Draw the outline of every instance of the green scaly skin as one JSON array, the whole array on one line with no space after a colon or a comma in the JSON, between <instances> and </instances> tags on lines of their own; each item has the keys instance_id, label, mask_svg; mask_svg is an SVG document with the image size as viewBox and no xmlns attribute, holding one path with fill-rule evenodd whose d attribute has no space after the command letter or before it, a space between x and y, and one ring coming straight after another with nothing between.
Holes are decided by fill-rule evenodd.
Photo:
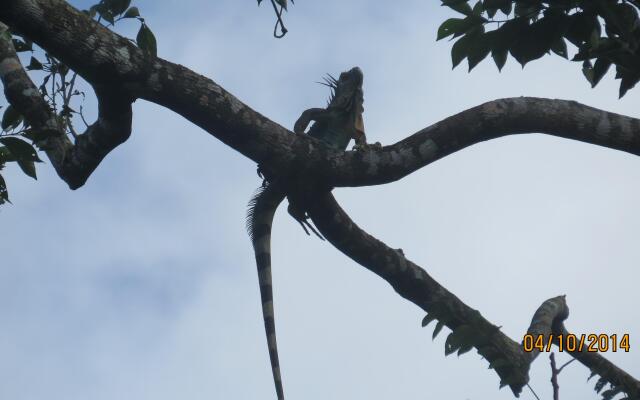
<instances>
[{"instance_id":1,"label":"green scaly skin","mask_svg":"<svg viewBox=\"0 0 640 400\"><path fill-rule=\"evenodd\" d=\"M315 121L307 133L336 149L345 150L352 138L358 146L366 145L362 115L363 109L362 72L357 66L350 70L342 73L338 80L330 76L325 79L326 85L332 88L332 97L326 109L315 108L304 111L293 127L295 134L302 134L311 121ZM265 182L250 201L248 208L247 227L254 249L258 273L264 322L273 376L278 400L284 400L283 387L280 371L275 328L272 286L270 241L273 217L277 208L287 195L284 185L278 181ZM306 213L290 205L288 211L302 226L308 235L307 226L319 236L313 227L307 221Z\"/></svg>"}]
</instances>

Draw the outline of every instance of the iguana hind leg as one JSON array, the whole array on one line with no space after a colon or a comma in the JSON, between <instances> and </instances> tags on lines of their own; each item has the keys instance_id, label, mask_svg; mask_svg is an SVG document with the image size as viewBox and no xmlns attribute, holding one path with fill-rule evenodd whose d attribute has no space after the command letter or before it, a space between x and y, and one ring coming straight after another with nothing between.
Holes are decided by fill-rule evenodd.
<instances>
[{"instance_id":1,"label":"iguana hind leg","mask_svg":"<svg viewBox=\"0 0 640 400\"><path fill-rule=\"evenodd\" d=\"M288 207L288 212L295 220L299 222L301 226L307 235L310 235L309 230L310 230L319 238L324 241L324 238L308 221L309 218L305 212L294 206L290 203Z\"/></svg>"}]
</instances>

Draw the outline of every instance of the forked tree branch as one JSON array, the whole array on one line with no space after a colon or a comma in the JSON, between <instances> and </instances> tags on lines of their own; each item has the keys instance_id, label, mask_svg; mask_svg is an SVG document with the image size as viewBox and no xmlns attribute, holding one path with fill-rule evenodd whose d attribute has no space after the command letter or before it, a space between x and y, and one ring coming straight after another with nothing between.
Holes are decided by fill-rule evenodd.
<instances>
[{"instance_id":1,"label":"forked tree branch","mask_svg":"<svg viewBox=\"0 0 640 400\"><path fill-rule=\"evenodd\" d=\"M124 95L106 86L95 85L94 89L98 100L98 120L87 128L85 132L76 136L74 143L68 138L57 117L43 97L37 87L27 74L17 55L11 40L4 34L8 27L0 22L0 79L3 84L6 98L21 113L32 128L39 132L39 136L47 138L38 142L39 147L44 150L59 176L73 189L80 188L108 153L127 139L130 135L132 119L131 100Z\"/></svg>"},{"instance_id":2,"label":"forked tree branch","mask_svg":"<svg viewBox=\"0 0 640 400\"><path fill-rule=\"evenodd\" d=\"M465 330L473 334L467 339L490 364L501 378L501 385L508 385L517 397L529 380L528 370L540 351L526 352L521 344L511 339L495 326L441 285L423 269L405 257L402 249L392 249L357 226L329 192L306 194L306 202L310 216L322 235L341 252L387 281L399 295L417 305L440 321L454 332ZM564 295L545 301L534 314L527 333L535 337L541 336L546 344L550 338L569 334L562 323L570 316ZM633 399L640 397L640 382L597 353L592 353L585 350L569 352L595 374L599 375L611 384L621 387Z\"/></svg>"}]
</instances>

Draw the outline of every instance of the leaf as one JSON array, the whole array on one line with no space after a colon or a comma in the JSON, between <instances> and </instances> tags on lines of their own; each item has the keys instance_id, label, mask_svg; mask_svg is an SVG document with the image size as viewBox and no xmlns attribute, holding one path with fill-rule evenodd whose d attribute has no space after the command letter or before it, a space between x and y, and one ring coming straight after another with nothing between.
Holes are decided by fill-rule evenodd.
<instances>
[{"instance_id":1,"label":"leaf","mask_svg":"<svg viewBox=\"0 0 640 400\"><path fill-rule=\"evenodd\" d=\"M17 161L24 160L22 161L38 162L42 162L38 157L36 150L34 149L32 145L25 141L16 137L0 137L0 142L9 150L12 155L16 157Z\"/></svg>"},{"instance_id":2,"label":"leaf","mask_svg":"<svg viewBox=\"0 0 640 400\"><path fill-rule=\"evenodd\" d=\"M622 391L622 389L618 387L619 388L613 388L606 390L605 391L601 393L603 400L610 400L616 395Z\"/></svg>"},{"instance_id":3,"label":"leaf","mask_svg":"<svg viewBox=\"0 0 640 400\"><path fill-rule=\"evenodd\" d=\"M487 10L494 10L501 9L510 5L511 4L511 0L485 0L483 1L484 9Z\"/></svg>"},{"instance_id":4,"label":"leaf","mask_svg":"<svg viewBox=\"0 0 640 400\"><path fill-rule=\"evenodd\" d=\"M507 4L506 4L502 7L501 8L502 13L506 15L504 16L508 16L511 13L513 5L514 4L510 1L508 1Z\"/></svg>"},{"instance_id":5,"label":"leaf","mask_svg":"<svg viewBox=\"0 0 640 400\"><path fill-rule=\"evenodd\" d=\"M136 8L135 6L128 9L123 16L123 18L136 18L140 16L139 10L137 6Z\"/></svg>"},{"instance_id":6,"label":"leaf","mask_svg":"<svg viewBox=\"0 0 640 400\"><path fill-rule=\"evenodd\" d=\"M472 14L472 10L470 5L468 4L468 0L442 0L442 6L446 6L450 8L455 11L468 16Z\"/></svg>"},{"instance_id":7,"label":"leaf","mask_svg":"<svg viewBox=\"0 0 640 400\"><path fill-rule=\"evenodd\" d=\"M20 160L16 160L19 166L25 174L37 180L35 164L33 161Z\"/></svg>"},{"instance_id":8,"label":"leaf","mask_svg":"<svg viewBox=\"0 0 640 400\"><path fill-rule=\"evenodd\" d=\"M4 131L7 131L16 128L23 120L23 116L10 104L5 110L2 120L1 125L0 125Z\"/></svg>"},{"instance_id":9,"label":"leaf","mask_svg":"<svg viewBox=\"0 0 640 400\"><path fill-rule=\"evenodd\" d=\"M6 147L2 146L1 148L0 146L0 171L3 167L6 162L11 162L16 161L16 158Z\"/></svg>"},{"instance_id":10,"label":"leaf","mask_svg":"<svg viewBox=\"0 0 640 400\"><path fill-rule=\"evenodd\" d=\"M452 61L452 69L456 67L463 59L467 57L469 48L469 40L467 36L463 36L463 37L456 41L452 47L451 53Z\"/></svg>"},{"instance_id":11,"label":"leaf","mask_svg":"<svg viewBox=\"0 0 640 400\"><path fill-rule=\"evenodd\" d=\"M123 13L129 6L131 2L131 0L107 0L106 2L109 9L113 15L119 15Z\"/></svg>"},{"instance_id":12,"label":"leaf","mask_svg":"<svg viewBox=\"0 0 640 400\"><path fill-rule=\"evenodd\" d=\"M445 343L445 356L447 356L453 353L459 349L460 348L460 344L458 336L457 335L456 336L455 331L448 335L446 340Z\"/></svg>"},{"instance_id":13,"label":"leaf","mask_svg":"<svg viewBox=\"0 0 640 400\"><path fill-rule=\"evenodd\" d=\"M598 58L595 63L593 67L593 74L591 84L592 84L592 88L596 86L606 73L610 67L612 63L610 59L604 58Z\"/></svg>"},{"instance_id":14,"label":"leaf","mask_svg":"<svg viewBox=\"0 0 640 400\"><path fill-rule=\"evenodd\" d=\"M479 27L482 29L469 34L469 40L471 44L468 51L468 66L470 71L489 54L490 49L489 42L489 38L492 37L490 33L486 35L483 31L483 27Z\"/></svg>"},{"instance_id":15,"label":"leaf","mask_svg":"<svg viewBox=\"0 0 640 400\"><path fill-rule=\"evenodd\" d=\"M9 199L8 192L4 179L1 174L0 177L0 204L4 204L6 202L11 203Z\"/></svg>"},{"instance_id":16,"label":"leaf","mask_svg":"<svg viewBox=\"0 0 640 400\"><path fill-rule=\"evenodd\" d=\"M452 35L456 33L465 26L465 19L457 18L450 18L443 22L438 29L437 36L436 40L440 40L448 36Z\"/></svg>"},{"instance_id":17,"label":"leaf","mask_svg":"<svg viewBox=\"0 0 640 400\"><path fill-rule=\"evenodd\" d=\"M519 35L517 42L510 48L510 52L515 59L523 66L530 61L540 58L550 51L553 46L554 42L561 38L566 29L566 17L552 14L545 16L532 24Z\"/></svg>"},{"instance_id":18,"label":"leaf","mask_svg":"<svg viewBox=\"0 0 640 400\"><path fill-rule=\"evenodd\" d=\"M491 53L493 59L500 72L501 70L505 64L508 56L508 51L507 49L503 49L501 50L492 50Z\"/></svg>"},{"instance_id":19,"label":"leaf","mask_svg":"<svg viewBox=\"0 0 640 400\"><path fill-rule=\"evenodd\" d=\"M110 24L113 25L114 23L114 17L113 13L109 10L105 10L101 12L100 11L100 16L106 21Z\"/></svg>"},{"instance_id":20,"label":"leaf","mask_svg":"<svg viewBox=\"0 0 640 400\"><path fill-rule=\"evenodd\" d=\"M603 377L601 377L596 383L594 389L598 394L606 386L607 382L607 380Z\"/></svg>"},{"instance_id":21,"label":"leaf","mask_svg":"<svg viewBox=\"0 0 640 400\"><path fill-rule=\"evenodd\" d=\"M287 8L287 0L275 0L277 4L279 4L286 12Z\"/></svg>"},{"instance_id":22,"label":"leaf","mask_svg":"<svg viewBox=\"0 0 640 400\"><path fill-rule=\"evenodd\" d=\"M633 88L638 81L640 81L640 72L626 72L621 78L621 82L619 92L619 98L623 97L629 89Z\"/></svg>"},{"instance_id":23,"label":"leaf","mask_svg":"<svg viewBox=\"0 0 640 400\"><path fill-rule=\"evenodd\" d=\"M20 52L33 51L33 46L32 48L33 43L30 41L25 41L18 39L12 39L13 44L16 51L16 52Z\"/></svg>"},{"instance_id":24,"label":"leaf","mask_svg":"<svg viewBox=\"0 0 640 400\"><path fill-rule=\"evenodd\" d=\"M443 321L438 321L437 325L436 326L432 335L432 340L435 339L445 325Z\"/></svg>"},{"instance_id":25,"label":"leaf","mask_svg":"<svg viewBox=\"0 0 640 400\"><path fill-rule=\"evenodd\" d=\"M575 45L579 46L590 39L592 33L596 27L600 27L596 14L592 13L579 12L568 16L567 22L567 30L564 35L567 39Z\"/></svg>"},{"instance_id":26,"label":"leaf","mask_svg":"<svg viewBox=\"0 0 640 400\"><path fill-rule=\"evenodd\" d=\"M425 327L434 320L436 320L436 318L434 314L432 313L430 314L428 314L423 318L421 327Z\"/></svg>"},{"instance_id":27,"label":"leaf","mask_svg":"<svg viewBox=\"0 0 640 400\"><path fill-rule=\"evenodd\" d=\"M136 42L141 49L147 54L156 57L157 55L157 43L154 35L145 23L142 23L139 31L136 38Z\"/></svg>"},{"instance_id":28,"label":"leaf","mask_svg":"<svg viewBox=\"0 0 640 400\"><path fill-rule=\"evenodd\" d=\"M43 69L43 65L34 57L32 55L29 65L25 68L28 70L41 70Z\"/></svg>"},{"instance_id":29,"label":"leaf","mask_svg":"<svg viewBox=\"0 0 640 400\"><path fill-rule=\"evenodd\" d=\"M552 51L556 54L566 59L568 59L568 55L567 46L565 40L561 37L558 38L552 42L550 49Z\"/></svg>"},{"instance_id":30,"label":"leaf","mask_svg":"<svg viewBox=\"0 0 640 400\"><path fill-rule=\"evenodd\" d=\"M458 351L457 355L458 357L468 352L474 348L474 346L469 344L465 344L467 345L462 345Z\"/></svg>"},{"instance_id":31,"label":"leaf","mask_svg":"<svg viewBox=\"0 0 640 400\"><path fill-rule=\"evenodd\" d=\"M594 78L594 72L590 62L588 60L583 63L583 67L582 70L583 74L587 80L592 86L593 88L594 84L593 85Z\"/></svg>"}]
</instances>

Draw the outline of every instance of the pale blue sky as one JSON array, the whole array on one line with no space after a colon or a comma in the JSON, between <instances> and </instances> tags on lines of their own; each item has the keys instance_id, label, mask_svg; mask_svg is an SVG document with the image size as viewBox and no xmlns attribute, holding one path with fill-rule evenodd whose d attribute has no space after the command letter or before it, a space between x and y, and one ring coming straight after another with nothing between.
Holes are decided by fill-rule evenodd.
<instances>
[{"instance_id":1,"label":"pale blue sky","mask_svg":"<svg viewBox=\"0 0 640 400\"><path fill-rule=\"evenodd\" d=\"M134 130L130 140L112 153L82 189L71 193L47 164L40 166L36 183L9 166L5 171L14 205L0 209L4 235L0 243L0 399L22 400L275 399L263 329L254 260L244 226L245 206L258 184L254 163L168 110L139 100L134 106ZM565 293L572 311L566 327L577 333L631 333L632 352L606 355L633 375L640 378L637 344L640 328L637 306L640 160L632 155L539 134L499 139L461 151L388 186L334 191L343 206L362 227L391 246L403 248L408 257L518 341L538 304L550 297ZM551 56L522 68L511 58L500 75L491 61L483 62L469 75L465 65L451 71L450 43L434 41L438 24L454 14L430 1L379 2L326 0L296 2L285 18L289 33L282 41L271 37L274 17L268 3L258 8L255 1L183 1L176 7L166 2L136 1L159 41L159 56L186 66L215 80L255 109L289 128L304 109L325 105L327 89L315 83L327 72L334 74L358 65L365 73L365 125L369 139L388 145L453 113L495 98L524 95L569 99L638 118L639 88L619 101L612 73L593 91L580 74L580 65ZM285 392L287 399L512 399L508 389L498 390L498 377L475 352L444 358L445 331L432 343L431 329L420 329L423 312L394 293L390 286L325 243L304 235L296 222L281 210L277 215L272 238L276 319ZM562 399L596 399L586 368L576 363L560 375ZM532 367L532 385L543 398L550 398L548 358L543 354ZM134 38L137 25L124 23L120 31ZM90 2L71 2L86 8Z\"/></svg>"}]
</instances>

